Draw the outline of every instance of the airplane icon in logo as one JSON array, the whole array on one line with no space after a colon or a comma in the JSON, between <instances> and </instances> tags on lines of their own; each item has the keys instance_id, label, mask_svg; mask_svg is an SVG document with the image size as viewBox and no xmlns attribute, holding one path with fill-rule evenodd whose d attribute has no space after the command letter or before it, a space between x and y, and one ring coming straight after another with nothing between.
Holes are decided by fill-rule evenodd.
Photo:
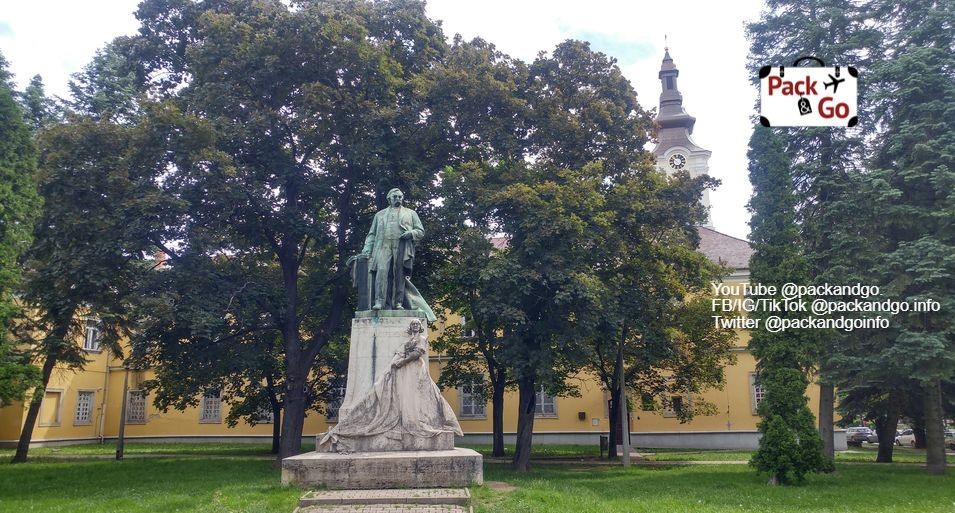
<instances>
[{"instance_id":1,"label":"airplane icon in logo","mask_svg":"<svg viewBox=\"0 0 955 513\"><path fill-rule=\"evenodd\" d=\"M828 77L833 81L829 82L824 82L824 88L827 89L831 86L833 87L833 93L836 94L838 87L838 85L846 80L845 78L838 78L838 73L835 77L831 74L828 74Z\"/></svg>"}]
</instances>

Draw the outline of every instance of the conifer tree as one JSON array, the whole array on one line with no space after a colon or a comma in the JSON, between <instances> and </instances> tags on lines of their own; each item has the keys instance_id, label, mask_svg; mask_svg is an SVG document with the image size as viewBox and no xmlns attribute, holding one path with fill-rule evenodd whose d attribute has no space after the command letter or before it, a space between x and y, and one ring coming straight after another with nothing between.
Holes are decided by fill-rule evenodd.
<instances>
[{"instance_id":1,"label":"conifer tree","mask_svg":"<svg viewBox=\"0 0 955 513\"><path fill-rule=\"evenodd\" d=\"M928 471L935 474L945 473L945 459L941 404L941 382L955 376L955 318L950 314L955 306L955 232L952 227L955 205L955 91L951 74L955 61L950 50L934 47L919 47L905 50L880 69L887 102L884 119L887 129L880 139L880 149L876 157L875 185L882 218L878 232L882 239L884 256L876 267L885 297L911 303L930 300L939 302L938 311L904 312L893 317L894 342L867 360L875 364L892 359L898 372L918 381L923 391Z\"/></svg>"},{"instance_id":2,"label":"conifer tree","mask_svg":"<svg viewBox=\"0 0 955 513\"><path fill-rule=\"evenodd\" d=\"M775 132L792 162L791 173L797 208L796 221L800 228L810 278L815 284L864 281L854 256L867 245L866 232L855 227L860 202L855 192L860 191L858 174L865 160L864 135L874 128L867 115L867 81L860 80L859 103L861 123L854 129L838 127L810 127L779 130ZM801 56L815 56L830 65L852 65L868 71L871 61L880 57L881 34L865 21L866 8L851 0L769 0L760 18L746 27L751 44L750 67L755 70L764 65L790 65ZM834 386L837 381L830 376L830 356L848 343L846 334L830 330L819 334L819 429L823 437L826 456L833 457Z\"/></svg>"},{"instance_id":3,"label":"conifer tree","mask_svg":"<svg viewBox=\"0 0 955 513\"><path fill-rule=\"evenodd\" d=\"M749 463L759 471L771 474L769 484L784 484L801 481L806 473L825 470L832 464L823 457L821 438L816 430L805 392L808 383L808 372L817 360L818 339L814 332L790 330L771 332L762 324L752 332L750 348L757 359L758 383L765 391L765 398L759 403L758 412L762 419L758 426L762 434L758 450ZM790 162L784 151L781 140L769 129L756 127L750 141L749 160L749 173L754 192L748 207L752 215L750 236L755 250L750 261L752 282L779 288L786 283L806 284L808 279L808 264L800 249L799 230L795 223L795 198L791 190ZM764 323L771 312L759 311L752 314ZM803 315L797 312L773 312L783 318Z\"/></svg>"},{"instance_id":4,"label":"conifer tree","mask_svg":"<svg viewBox=\"0 0 955 513\"><path fill-rule=\"evenodd\" d=\"M14 94L4 58L0 55L0 147L0 403L24 398L23 394L38 378L38 370L27 362L8 339L8 323L19 307L13 300L13 294L20 281L18 258L30 243L32 226L41 204L36 188L36 151L28 128L23 119L22 112L14 100Z\"/></svg>"}]
</instances>

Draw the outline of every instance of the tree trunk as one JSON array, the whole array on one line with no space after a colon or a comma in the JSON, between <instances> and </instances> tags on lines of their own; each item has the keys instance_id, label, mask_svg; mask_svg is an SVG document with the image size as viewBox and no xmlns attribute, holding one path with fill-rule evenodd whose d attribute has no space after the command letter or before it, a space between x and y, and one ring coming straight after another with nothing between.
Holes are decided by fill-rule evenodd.
<instances>
[{"instance_id":1,"label":"tree trunk","mask_svg":"<svg viewBox=\"0 0 955 513\"><path fill-rule=\"evenodd\" d=\"M898 425L899 417L899 406L894 393L890 393L888 411L882 416L876 419L876 425L879 447L876 462L883 463L891 463L895 444L895 436Z\"/></svg>"},{"instance_id":2,"label":"tree trunk","mask_svg":"<svg viewBox=\"0 0 955 513\"><path fill-rule=\"evenodd\" d=\"M282 410L279 408L277 409L273 409L273 421L272 444L270 453L278 455L280 453L281 429L282 424L281 419Z\"/></svg>"},{"instance_id":3,"label":"tree trunk","mask_svg":"<svg viewBox=\"0 0 955 513\"><path fill-rule=\"evenodd\" d=\"M305 390L305 373L298 369L299 365L287 356L288 371L287 371L284 414L281 423L281 440L278 461L302 453L301 442L304 425L304 416L306 403Z\"/></svg>"},{"instance_id":4,"label":"tree trunk","mask_svg":"<svg viewBox=\"0 0 955 513\"><path fill-rule=\"evenodd\" d=\"M936 379L925 384L924 404L926 449L926 468L929 474L936 475L944 475L946 464L946 458L944 440L943 418L941 400L940 380Z\"/></svg>"},{"instance_id":5,"label":"tree trunk","mask_svg":"<svg viewBox=\"0 0 955 513\"><path fill-rule=\"evenodd\" d=\"M608 444L608 459L612 459L617 457L617 445L623 441L618 439L617 432L621 431L620 422L621 421L619 408L620 400L619 388L614 384L610 392L610 401L609 410L610 420Z\"/></svg>"},{"instance_id":6,"label":"tree trunk","mask_svg":"<svg viewBox=\"0 0 955 513\"><path fill-rule=\"evenodd\" d=\"M529 469L529 465L536 405L536 379L532 376L521 378L518 383L519 395L519 401L518 422L515 453L512 462L512 468L518 471L525 472Z\"/></svg>"},{"instance_id":7,"label":"tree trunk","mask_svg":"<svg viewBox=\"0 0 955 513\"><path fill-rule=\"evenodd\" d=\"M304 424L306 402L305 385L311 362L306 362L300 339L298 313L298 275L297 256L298 244L286 244L280 253L280 264L282 269L283 285L286 301L281 329L285 351L286 387L284 398L284 417L281 423L281 440L278 461L302 453L301 440Z\"/></svg>"},{"instance_id":8,"label":"tree trunk","mask_svg":"<svg viewBox=\"0 0 955 513\"><path fill-rule=\"evenodd\" d=\"M819 412L818 429L823 442L823 453L824 457L830 460L834 459L835 454L834 443L834 385L826 383L820 383Z\"/></svg>"},{"instance_id":9,"label":"tree trunk","mask_svg":"<svg viewBox=\"0 0 955 513\"><path fill-rule=\"evenodd\" d=\"M27 461L27 457L32 438L33 431L35 427L46 388L49 383L52 371L56 364L56 357L52 355L48 355L42 369L42 382L34 391L28 410L18 443L15 455L10 463L23 463ZM61 401L66 398L61 397Z\"/></svg>"},{"instance_id":10,"label":"tree trunk","mask_svg":"<svg viewBox=\"0 0 955 513\"><path fill-rule=\"evenodd\" d=\"M506 381L506 375L504 370L496 370L495 375L492 375L492 432L493 444L492 457L504 457L505 453L503 421L504 411L504 397Z\"/></svg>"},{"instance_id":11,"label":"tree trunk","mask_svg":"<svg viewBox=\"0 0 955 513\"><path fill-rule=\"evenodd\" d=\"M926 448L926 431L924 425L920 427L913 427L913 432L914 448L918 448L922 449ZM920 421L924 424L924 420ZM924 397L923 400L924 403Z\"/></svg>"}]
</instances>

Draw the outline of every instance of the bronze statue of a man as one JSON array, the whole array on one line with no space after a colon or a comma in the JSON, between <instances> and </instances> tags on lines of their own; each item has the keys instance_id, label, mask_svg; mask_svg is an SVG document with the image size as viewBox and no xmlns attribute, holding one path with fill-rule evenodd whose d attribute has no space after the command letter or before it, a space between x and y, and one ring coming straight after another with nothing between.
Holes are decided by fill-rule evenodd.
<instances>
[{"instance_id":1,"label":"bronze statue of a man","mask_svg":"<svg viewBox=\"0 0 955 513\"><path fill-rule=\"evenodd\" d=\"M415 211L402 206L403 194L398 188L392 188L387 195L389 206L377 213L374 218L363 248L361 255L369 258L368 270L372 275L373 310L411 308L406 293L406 277L410 277L415 255L415 245L424 235L423 225Z\"/></svg>"}]
</instances>

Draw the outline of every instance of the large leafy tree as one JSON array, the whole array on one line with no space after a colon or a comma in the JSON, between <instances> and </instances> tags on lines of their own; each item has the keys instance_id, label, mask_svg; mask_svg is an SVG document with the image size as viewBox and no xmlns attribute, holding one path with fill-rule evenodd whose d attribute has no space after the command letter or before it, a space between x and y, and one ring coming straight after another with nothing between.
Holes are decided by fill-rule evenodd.
<instances>
[{"instance_id":1,"label":"large leafy tree","mask_svg":"<svg viewBox=\"0 0 955 513\"><path fill-rule=\"evenodd\" d=\"M436 172L448 158L442 140L443 124L432 121L421 99L427 85L424 77L447 48L439 27L425 17L423 3L407 1L372 3L358 1L304 2L292 8L281 2L148 0L139 6L140 34L128 45L131 59L141 63L136 75L155 97L166 99L185 117L202 119L215 135L209 150L216 156L195 167L165 169L163 180L167 193L187 203L188 216L177 221L175 234L158 244L181 272L205 273L209 266L191 262L227 257L248 272L249 287L234 289L237 296L257 294L258 326L279 335L284 403L280 458L299 453L311 372L317 360L342 334L350 294L343 262L360 247L365 227L390 186L403 187L429 226L429 192ZM253 324L244 323L231 329L245 329Z\"/></svg>"},{"instance_id":2,"label":"large leafy tree","mask_svg":"<svg viewBox=\"0 0 955 513\"><path fill-rule=\"evenodd\" d=\"M84 316L95 315L103 322L103 345L117 355L122 355L118 340L129 333L131 319L130 304L145 267L141 264L151 252L150 239L166 228L159 212L175 210L175 203L167 201L153 179L157 170L175 165L169 158L172 148L183 149L206 139L199 127L154 122L135 126L123 126L103 120L78 117L67 123L50 128L40 135L40 191L45 205L34 232L34 242L27 254L23 300L26 306L23 318L19 320L18 341L42 367L42 382L35 388L13 461L25 461L44 390L56 366L79 370L86 362L86 355L77 341L82 333Z\"/></svg>"},{"instance_id":3,"label":"large leafy tree","mask_svg":"<svg viewBox=\"0 0 955 513\"><path fill-rule=\"evenodd\" d=\"M603 285L597 272L600 249L607 240L614 214L607 192L617 181L636 184L651 170L649 154L642 149L652 129L651 116L638 105L635 93L611 57L592 51L584 41L566 41L525 68L473 45L463 56L478 64L471 68L481 70L470 83L487 83L480 90L491 92L490 108L476 109L466 120L478 122L461 132L482 142L464 147L465 160L442 175L443 192L451 217L460 221L463 252L451 272L454 284L447 296L459 302L487 335L481 346L493 351L493 359L484 358L483 366L499 368L498 389L514 382L519 391L518 440L513 466L526 470L531 447L536 397L541 388L551 394L574 393L565 379L579 371L584 361L583 341L596 326ZM472 279L465 275L465 263L474 265ZM486 240L500 235L496 249Z\"/></svg>"},{"instance_id":4,"label":"large leafy tree","mask_svg":"<svg viewBox=\"0 0 955 513\"><path fill-rule=\"evenodd\" d=\"M517 318L517 312L503 308L497 298L501 235L493 204L489 199L502 185L501 179L507 169L524 166L527 119L526 99L527 66L521 61L508 57L483 40L464 41L457 37L445 60L433 73L428 95L434 118L447 120L451 165L442 171L440 193L443 203L439 216L448 228L456 249L448 255L437 276L436 299L443 307L463 315L468 323L463 329L447 329L434 348L450 358L440 377L441 386L459 386L487 376L485 396L491 399L492 409L493 455L504 456L504 391L514 384L501 350ZM475 333L473 337L462 336L466 331Z\"/></svg>"},{"instance_id":5,"label":"large leafy tree","mask_svg":"<svg viewBox=\"0 0 955 513\"><path fill-rule=\"evenodd\" d=\"M14 100L14 94L5 59L0 54L0 124L3 128L0 138L0 402L8 403L14 400L22 400L26 390L35 384L39 375L37 370L12 343L9 337L8 324L21 307L14 301L14 293L20 285L20 257L31 241L33 223L39 212L41 203L36 184L36 149L20 108Z\"/></svg>"},{"instance_id":6,"label":"large leafy tree","mask_svg":"<svg viewBox=\"0 0 955 513\"><path fill-rule=\"evenodd\" d=\"M802 481L804 474L828 469L831 464L822 454L822 441L814 425L814 419L805 395L809 372L818 360L818 343L814 332L807 330L785 330L773 332L764 325L752 332L750 348L757 361L758 382L767 393L757 409L762 419L758 425L761 436L758 449L749 463L759 471L769 473L771 485ZM754 192L748 208L753 213L751 238L755 251L750 260L751 277L754 282L780 289L785 283L806 284L808 279L808 264L801 250L798 229L795 223L795 198L791 188L790 162L784 151L781 140L768 128L756 127L750 141L749 158L749 173ZM761 310L753 313L753 317L765 322L771 312ZM799 312L774 312L784 319L805 315ZM778 293L774 299L782 299Z\"/></svg>"},{"instance_id":7,"label":"large leafy tree","mask_svg":"<svg viewBox=\"0 0 955 513\"><path fill-rule=\"evenodd\" d=\"M601 303L604 321L587 340L588 352L586 368L598 378L611 395L610 456L616 456L616 435L619 430L621 393L624 386L647 407L651 404L669 407L672 396L686 397L723 383L722 367L734 360L730 352L734 333L714 326L707 295L711 282L719 279L721 270L695 249L698 241L696 227L705 217L699 199L703 188L712 184L709 178L690 179L685 173L667 179L663 175L641 171L620 178L607 194L614 217L610 235L600 249L598 271L603 288ZM694 414L710 412L714 406L700 399L675 408L681 421L689 421ZM625 370L621 382L621 366Z\"/></svg>"}]
</instances>

